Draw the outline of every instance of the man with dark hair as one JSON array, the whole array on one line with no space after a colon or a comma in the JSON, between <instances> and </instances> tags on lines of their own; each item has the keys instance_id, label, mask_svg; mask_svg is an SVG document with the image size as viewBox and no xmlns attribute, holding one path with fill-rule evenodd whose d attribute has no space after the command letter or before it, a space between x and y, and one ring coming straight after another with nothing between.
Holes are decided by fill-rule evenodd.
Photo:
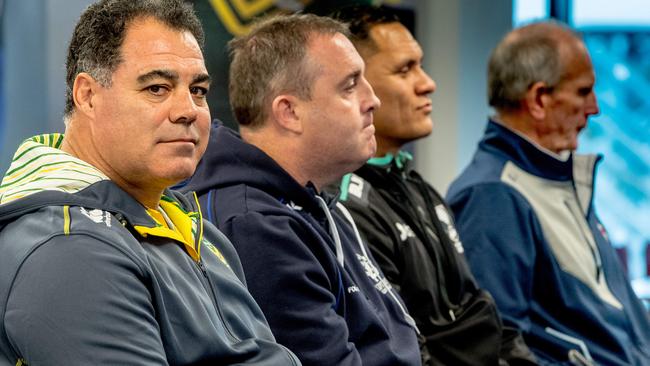
<instances>
[{"instance_id":1,"label":"man with dark hair","mask_svg":"<svg viewBox=\"0 0 650 366\"><path fill-rule=\"evenodd\" d=\"M231 41L230 97L231 105L240 126L241 137L225 127L217 126L213 129L207 152L186 188L198 191L206 215L232 240L241 258L249 289L260 305L279 342L294 351L305 365L354 365L379 366L420 365L420 360L415 325L398 296L384 277L346 217L335 209L336 200L320 191L323 187L357 168L373 155L376 149L372 113L380 104L363 75L364 63L346 36L348 32L345 25L332 19L310 15L293 15L269 19L256 24L249 34Z\"/></svg>"},{"instance_id":2,"label":"man with dark hair","mask_svg":"<svg viewBox=\"0 0 650 366\"><path fill-rule=\"evenodd\" d=\"M207 145L210 117L205 97L210 83L201 50L203 33L191 6L180 0L104 0L91 5L82 14L73 34L68 54L68 85L65 134L40 135L26 140L17 151L0 187L0 365L296 365L301 364L290 351L276 342L260 309L247 291L241 265L232 244L211 224L203 221L195 197L170 191L167 187L191 176Z\"/></svg>"},{"instance_id":3,"label":"man with dark hair","mask_svg":"<svg viewBox=\"0 0 650 366\"><path fill-rule=\"evenodd\" d=\"M524 338L541 362L556 364L578 363L606 365L650 365L650 325L647 312L634 293L603 227L597 218L592 201L597 156L575 155L579 133L586 125L588 117L599 112L593 88L595 77L588 52L584 44L574 32L560 23L542 22L521 27L509 33L492 52L488 68L488 100L497 113L491 119L471 163L450 187L448 198L457 219L458 229L472 269L480 283L493 294L506 323L524 329Z\"/></svg>"},{"instance_id":4,"label":"man with dark hair","mask_svg":"<svg viewBox=\"0 0 650 366\"><path fill-rule=\"evenodd\" d=\"M491 296L478 287L463 256L463 247L455 230L451 214L440 195L413 170L411 156L402 149L406 143L425 137L432 131L430 94L436 90L436 84L422 68L422 50L411 34L388 9L369 6L355 6L339 10L332 16L350 23L351 39L366 63L366 69L364 74L382 102L375 114L377 153L368 163L342 180L340 198L352 214L359 230L389 281L398 289L421 331L424 363L432 365L465 365L534 364L533 359L516 331L503 327Z\"/></svg>"}]
</instances>

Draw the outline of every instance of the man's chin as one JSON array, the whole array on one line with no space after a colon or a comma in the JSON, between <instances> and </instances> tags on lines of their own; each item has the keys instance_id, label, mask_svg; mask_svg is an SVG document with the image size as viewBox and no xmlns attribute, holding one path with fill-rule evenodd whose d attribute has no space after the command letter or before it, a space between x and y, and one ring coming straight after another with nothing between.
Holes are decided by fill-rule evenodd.
<instances>
[{"instance_id":1,"label":"man's chin","mask_svg":"<svg viewBox=\"0 0 650 366\"><path fill-rule=\"evenodd\" d=\"M196 166L190 166L192 167L185 166L181 166L176 169L167 171L166 174L163 174L165 182L169 182L168 186L172 186L182 182L192 177L195 171Z\"/></svg>"},{"instance_id":2,"label":"man's chin","mask_svg":"<svg viewBox=\"0 0 650 366\"><path fill-rule=\"evenodd\" d=\"M367 158L364 161L364 163L368 160L372 158L376 155L377 151L377 146L376 142L373 137L373 143L369 150L369 154L367 154Z\"/></svg>"}]
</instances>

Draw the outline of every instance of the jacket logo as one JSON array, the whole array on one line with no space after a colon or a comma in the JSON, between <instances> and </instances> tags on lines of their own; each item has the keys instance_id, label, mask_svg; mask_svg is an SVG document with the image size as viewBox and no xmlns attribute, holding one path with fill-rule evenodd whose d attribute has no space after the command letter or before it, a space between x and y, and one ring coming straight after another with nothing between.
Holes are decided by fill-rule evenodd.
<instances>
[{"instance_id":1,"label":"jacket logo","mask_svg":"<svg viewBox=\"0 0 650 366\"><path fill-rule=\"evenodd\" d=\"M409 225L400 223L401 222L396 222L395 225L397 229L400 233L400 239L401 241L405 241L409 238L413 238L416 236L415 235L413 231L410 227Z\"/></svg>"},{"instance_id":2,"label":"jacket logo","mask_svg":"<svg viewBox=\"0 0 650 366\"><path fill-rule=\"evenodd\" d=\"M96 223L105 223L107 227L111 227L111 213L103 211L98 209L94 209L89 211L82 207L80 209L81 213L87 217L91 220Z\"/></svg>"},{"instance_id":3,"label":"jacket logo","mask_svg":"<svg viewBox=\"0 0 650 366\"><path fill-rule=\"evenodd\" d=\"M366 274L375 284L376 289L383 294L387 293L391 290L391 286L389 282L385 279L380 271L373 264L367 256L361 255L357 253L356 256L360 263L364 268Z\"/></svg>"},{"instance_id":4,"label":"jacket logo","mask_svg":"<svg viewBox=\"0 0 650 366\"><path fill-rule=\"evenodd\" d=\"M353 293L360 292L360 289L356 286L351 286L347 288L347 292L349 293Z\"/></svg>"},{"instance_id":5,"label":"jacket logo","mask_svg":"<svg viewBox=\"0 0 650 366\"><path fill-rule=\"evenodd\" d=\"M606 230L604 226L599 222L596 223L597 228L601 235L605 240L609 242L609 238Z\"/></svg>"},{"instance_id":6,"label":"jacket logo","mask_svg":"<svg viewBox=\"0 0 650 366\"><path fill-rule=\"evenodd\" d=\"M304 208L303 207L296 204L292 201L288 202L290 203L286 203L286 206L291 209L295 211L300 211Z\"/></svg>"},{"instance_id":7,"label":"jacket logo","mask_svg":"<svg viewBox=\"0 0 650 366\"><path fill-rule=\"evenodd\" d=\"M350 177L350 183L348 187L348 192L353 195L360 199L362 199L363 196L364 180L360 177L356 175L352 174Z\"/></svg>"},{"instance_id":8,"label":"jacket logo","mask_svg":"<svg viewBox=\"0 0 650 366\"><path fill-rule=\"evenodd\" d=\"M448 236L453 243L456 250L460 254L464 253L464 248L457 232L453 224L450 216L446 208L442 205L437 205L435 208L436 214L438 218L441 223L445 224L447 231Z\"/></svg>"}]
</instances>

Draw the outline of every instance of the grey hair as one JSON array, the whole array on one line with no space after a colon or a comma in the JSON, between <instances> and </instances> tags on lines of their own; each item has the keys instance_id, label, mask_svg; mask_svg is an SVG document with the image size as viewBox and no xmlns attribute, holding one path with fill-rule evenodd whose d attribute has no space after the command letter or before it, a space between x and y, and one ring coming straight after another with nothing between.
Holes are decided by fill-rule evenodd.
<instances>
[{"instance_id":1,"label":"grey hair","mask_svg":"<svg viewBox=\"0 0 650 366\"><path fill-rule=\"evenodd\" d=\"M240 125L253 128L261 126L268 116L268 103L276 96L282 93L292 93L304 100L311 99L311 88L318 73L318 68L307 57L308 42L316 35L334 35L338 33L349 36L347 25L333 19L309 14L294 14L278 16L256 22L248 34L234 39L229 42L231 61L229 76L229 88L230 104L235 117Z\"/></svg>"},{"instance_id":2,"label":"grey hair","mask_svg":"<svg viewBox=\"0 0 650 366\"><path fill-rule=\"evenodd\" d=\"M101 0L90 5L81 15L76 25L69 45L66 63L66 98L64 114L67 121L74 110L72 91L75 78L80 73L85 72L89 74L103 86L109 88L112 84L112 74L122 61L121 54L121 48L128 27L134 20L149 17L154 18L172 29L180 31L189 31L195 38L202 50L204 42L204 33L200 22L193 9L192 5L181 0Z\"/></svg>"},{"instance_id":3,"label":"grey hair","mask_svg":"<svg viewBox=\"0 0 650 366\"><path fill-rule=\"evenodd\" d=\"M529 88L536 82L543 82L551 89L559 84L563 79L566 67L562 54L562 47L567 47L568 40L580 41L580 36L564 24L554 21L547 21L530 24L516 29L508 34L493 51L490 57L488 65L488 103L497 110L508 110L517 109Z\"/></svg>"}]
</instances>

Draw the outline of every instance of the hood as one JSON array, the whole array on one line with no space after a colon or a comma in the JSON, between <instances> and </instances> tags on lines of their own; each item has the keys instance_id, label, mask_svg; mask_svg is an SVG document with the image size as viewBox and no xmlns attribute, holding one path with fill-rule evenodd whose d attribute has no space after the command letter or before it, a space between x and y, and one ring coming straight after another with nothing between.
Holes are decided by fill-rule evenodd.
<instances>
[{"instance_id":1,"label":"hood","mask_svg":"<svg viewBox=\"0 0 650 366\"><path fill-rule=\"evenodd\" d=\"M320 211L319 204L315 197L317 192L314 186L310 183L306 186L302 186L268 155L258 148L242 140L238 133L223 125L218 121L214 121L212 127L208 147L192 178L181 186L183 191L195 191L200 196L211 190L242 184L259 189L272 195L285 204L294 204L315 211ZM327 201L332 202L331 197Z\"/></svg>"},{"instance_id":2,"label":"hood","mask_svg":"<svg viewBox=\"0 0 650 366\"><path fill-rule=\"evenodd\" d=\"M90 186L100 183L111 183L103 173L87 163L68 154L60 149L64 138L63 134L47 134L33 137L23 141L15 153L10 166L4 176L0 185L0 228L25 214L49 205L66 205L77 204L85 207L104 208L98 202L103 197L87 197L75 194L84 190Z\"/></svg>"},{"instance_id":3,"label":"hood","mask_svg":"<svg viewBox=\"0 0 650 366\"><path fill-rule=\"evenodd\" d=\"M75 193L94 183L109 179L102 172L85 162L59 149L65 136L61 134L55 133L54 134L40 135L25 140L19 147L14 155L11 165L0 183L0 204L8 203L42 191L55 191L69 193Z\"/></svg>"},{"instance_id":4,"label":"hood","mask_svg":"<svg viewBox=\"0 0 650 366\"><path fill-rule=\"evenodd\" d=\"M128 224L142 234L158 234L157 230L160 226L147 212L145 207L119 187L100 171L91 165L59 149L65 137L61 134L49 134L32 137L26 140L21 144L15 154L11 164L0 185L0 229L9 223L26 214L47 206L77 206L92 209L87 213L91 216L99 212L92 212L96 209L113 213L124 225ZM199 221L198 207L191 198L183 197L180 193L166 190L161 200L161 205L178 207L178 210L194 222L186 224L196 226L188 229L195 233L201 230Z\"/></svg>"}]
</instances>

